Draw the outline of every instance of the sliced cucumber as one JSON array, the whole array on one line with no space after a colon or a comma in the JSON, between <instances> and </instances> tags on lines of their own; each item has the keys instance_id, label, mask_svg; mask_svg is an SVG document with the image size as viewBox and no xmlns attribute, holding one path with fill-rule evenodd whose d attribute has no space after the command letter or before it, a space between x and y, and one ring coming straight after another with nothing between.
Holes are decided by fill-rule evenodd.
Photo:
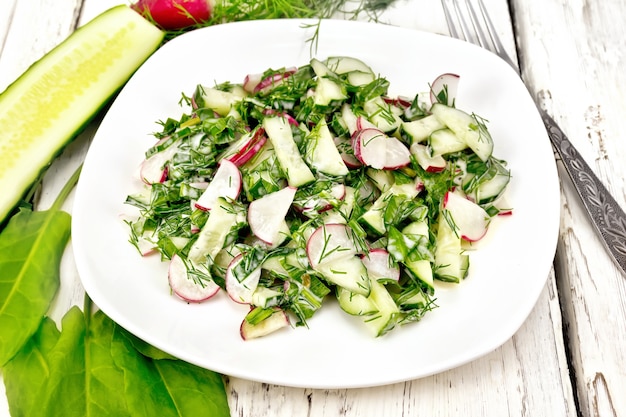
<instances>
[{"instance_id":1,"label":"sliced cucumber","mask_svg":"<svg viewBox=\"0 0 626 417\"><path fill-rule=\"evenodd\" d=\"M403 195L410 199L415 198L418 193L414 184L404 184L400 185L394 184L394 185L381 194L381 195L374 203L359 219L369 230L369 231L379 235L384 235L386 231L386 227L384 221L383 216L391 195Z\"/></svg>"},{"instance_id":2,"label":"sliced cucumber","mask_svg":"<svg viewBox=\"0 0 626 417\"><path fill-rule=\"evenodd\" d=\"M268 117L263 120L263 126L275 150L277 158L281 167L286 175L290 186L295 187L299 187L303 185L314 181L315 178L311 171L302 158L293 137L293 134L287 121L281 117Z\"/></svg>"},{"instance_id":3,"label":"sliced cucumber","mask_svg":"<svg viewBox=\"0 0 626 417\"><path fill-rule=\"evenodd\" d=\"M367 114L368 118L376 127L385 132L391 134L401 125L402 121L400 117L403 111L399 107L393 106L385 102L382 97L378 96L364 103L363 109Z\"/></svg>"},{"instance_id":4,"label":"sliced cucumber","mask_svg":"<svg viewBox=\"0 0 626 417\"><path fill-rule=\"evenodd\" d=\"M423 118L409 122L403 122L400 127L401 136L405 138L410 143L419 143L427 139L434 131L442 129L446 127L438 118L433 115L429 115Z\"/></svg>"},{"instance_id":5,"label":"sliced cucumber","mask_svg":"<svg viewBox=\"0 0 626 417\"><path fill-rule=\"evenodd\" d=\"M209 217L189 251L188 259L196 264L213 263L216 257L220 252L224 246L228 234L238 221L238 215L232 210L232 205L223 198L219 197L215 206L210 212Z\"/></svg>"},{"instance_id":6,"label":"sliced cucumber","mask_svg":"<svg viewBox=\"0 0 626 417\"><path fill-rule=\"evenodd\" d=\"M76 31L63 42L34 64L0 95L0 190L0 221L6 217L28 188L66 144L71 141L162 42L164 33L127 6L117 6L103 13Z\"/></svg>"},{"instance_id":7,"label":"sliced cucumber","mask_svg":"<svg viewBox=\"0 0 626 417\"><path fill-rule=\"evenodd\" d=\"M242 100L245 95L245 91L238 89L232 92L219 90L215 88L198 86L196 93L194 95L197 104L201 107L205 107L213 110L221 116L225 116L229 114L234 104Z\"/></svg>"},{"instance_id":8,"label":"sliced cucumber","mask_svg":"<svg viewBox=\"0 0 626 417\"><path fill-rule=\"evenodd\" d=\"M351 315L358 316L365 316L375 314L378 310L371 298L363 295L353 293L341 287L337 287L336 296L342 310Z\"/></svg>"},{"instance_id":9,"label":"sliced cucumber","mask_svg":"<svg viewBox=\"0 0 626 417\"><path fill-rule=\"evenodd\" d=\"M431 156L434 157L441 155L457 152L465 149L469 146L449 129L439 129L432 133L429 138L429 145L432 153Z\"/></svg>"},{"instance_id":10,"label":"sliced cucumber","mask_svg":"<svg viewBox=\"0 0 626 417\"><path fill-rule=\"evenodd\" d=\"M369 84L374 81L376 77L373 73L357 71L353 71L346 74L346 79L349 85L353 87L361 87Z\"/></svg>"},{"instance_id":11,"label":"sliced cucumber","mask_svg":"<svg viewBox=\"0 0 626 417\"><path fill-rule=\"evenodd\" d=\"M435 267L434 271L435 277L443 281L454 282L459 283L467 274L469 266L469 259L468 255L463 253L462 245L460 236L449 224L442 213L439 219L436 241L435 256Z\"/></svg>"},{"instance_id":12,"label":"sliced cucumber","mask_svg":"<svg viewBox=\"0 0 626 417\"><path fill-rule=\"evenodd\" d=\"M370 292L370 280L368 276L366 268L360 258L356 256L351 256L338 259L332 261L317 265L315 269L318 272L328 281L345 289L356 294L368 296Z\"/></svg>"},{"instance_id":13,"label":"sliced cucumber","mask_svg":"<svg viewBox=\"0 0 626 417\"><path fill-rule=\"evenodd\" d=\"M347 95L344 87L330 78L319 78L315 89L314 100L315 105L322 106L327 106L344 101L347 97Z\"/></svg>"},{"instance_id":14,"label":"sliced cucumber","mask_svg":"<svg viewBox=\"0 0 626 417\"><path fill-rule=\"evenodd\" d=\"M469 114L459 109L439 103L435 103L431 108L432 114L436 117L451 130L472 149L481 160L486 161L492 155L494 143L482 120L479 120L478 116Z\"/></svg>"},{"instance_id":15,"label":"sliced cucumber","mask_svg":"<svg viewBox=\"0 0 626 417\"><path fill-rule=\"evenodd\" d=\"M372 70L367 64L362 61L354 57L338 56L328 57L325 61L326 66L330 69L337 74L343 74L350 73L356 71L373 74Z\"/></svg>"},{"instance_id":16,"label":"sliced cucumber","mask_svg":"<svg viewBox=\"0 0 626 417\"><path fill-rule=\"evenodd\" d=\"M319 172L333 176L344 176L348 174L348 169L343 160L336 146L332 135L327 125L325 120L321 120L306 138L306 151L304 158L311 167Z\"/></svg>"},{"instance_id":17,"label":"sliced cucumber","mask_svg":"<svg viewBox=\"0 0 626 417\"><path fill-rule=\"evenodd\" d=\"M375 280L371 280L371 292L369 297L377 308L378 312L373 315L366 317L364 321L366 325L376 337L382 336L383 335L395 327L400 312L398 307L393 299L383 284Z\"/></svg>"}]
</instances>

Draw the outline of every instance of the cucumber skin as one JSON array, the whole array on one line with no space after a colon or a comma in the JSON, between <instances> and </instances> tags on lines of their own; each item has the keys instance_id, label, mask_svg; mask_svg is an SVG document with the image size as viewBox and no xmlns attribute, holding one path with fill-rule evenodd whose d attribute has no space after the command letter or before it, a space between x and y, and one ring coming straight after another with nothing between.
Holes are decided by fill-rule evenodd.
<instances>
[{"instance_id":1,"label":"cucumber skin","mask_svg":"<svg viewBox=\"0 0 626 417\"><path fill-rule=\"evenodd\" d=\"M78 29L62 42L32 65L0 94L0 130L4 133L0 137L0 187L3 191L0 195L0 226L9 218L13 210L28 190L40 177L54 159L86 126L121 88L136 70L162 43L165 33L127 6L121 5L109 9ZM43 96L36 92L41 89L40 82L46 77L52 76L62 84L64 78L69 81L77 75L69 71L59 80L58 72L61 61L72 57L76 50L88 48L92 42L97 46L105 41L109 42L123 30L131 33L123 37L124 47L114 46L100 55L109 66L104 70L98 71L103 61L91 60L92 56L80 62L80 73L83 77L82 91L74 94L69 88L55 91L58 99L47 102L47 107L60 109L53 117L42 117L36 120L37 124L44 127L37 133L24 138L23 127L33 123L33 116L12 110L28 99L28 95ZM83 75L95 70L98 75L96 79ZM74 100L62 100L69 96Z\"/></svg>"}]
</instances>

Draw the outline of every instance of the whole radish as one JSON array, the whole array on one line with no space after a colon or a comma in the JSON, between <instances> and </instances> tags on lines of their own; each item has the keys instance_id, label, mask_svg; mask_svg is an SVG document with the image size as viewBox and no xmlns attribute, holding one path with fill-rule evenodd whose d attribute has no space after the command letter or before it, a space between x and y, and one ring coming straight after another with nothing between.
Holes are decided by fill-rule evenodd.
<instances>
[{"instance_id":1,"label":"whole radish","mask_svg":"<svg viewBox=\"0 0 626 417\"><path fill-rule=\"evenodd\" d=\"M210 18L215 4L215 0L139 0L130 7L165 30L172 31L180 30L207 22Z\"/></svg>"}]
</instances>

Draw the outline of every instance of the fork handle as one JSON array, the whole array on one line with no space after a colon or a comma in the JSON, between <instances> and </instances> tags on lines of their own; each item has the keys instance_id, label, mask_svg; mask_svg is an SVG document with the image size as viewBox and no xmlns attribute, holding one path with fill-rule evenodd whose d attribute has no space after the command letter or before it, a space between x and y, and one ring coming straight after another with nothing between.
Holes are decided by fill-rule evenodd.
<instances>
[{"instance_id":1,"label":"fork handle","mask_svg":"<svg viewBox=\"0 0 626 417\"><path fill-rule=\"evenodd\" d=\"M546 113L543 109L539 109L542 118L553 145L562 160L563 164L575 187L594 225L598 231L605 245L613 258L624 274L626 274L626 215L618 204L566 136L551 116Z\"/></svg>"}]
</instances>

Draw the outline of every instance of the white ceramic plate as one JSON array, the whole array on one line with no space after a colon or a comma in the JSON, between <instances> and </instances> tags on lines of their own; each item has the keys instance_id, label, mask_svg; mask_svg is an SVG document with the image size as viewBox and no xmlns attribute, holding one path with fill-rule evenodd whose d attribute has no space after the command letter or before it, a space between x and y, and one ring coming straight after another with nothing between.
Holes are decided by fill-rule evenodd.
<instances>
[{"instance_id":1,"label":"white ceramic plate","mask_svg":"<svg viewBox=\"0 0 626 417\"><path fill-rule=\"evenodd\" d=\"M348 55L362 59L390 80L392 93L411 96L427 89L430 82L440 73L453 72L461 75L457 106L486 118L495 141L495 155L508 161L513 174L509 197L516 211L491 229L484 247L472 254L470 276L459 285L439 285L436 291L438 307L420 322L396 329L383 338L372 339L356 319L342 313L334 303L328 303L309 323L309 328L296 328L244 343L240 337L239 326L248 308L229 301L224 293L203 304L188 305L169 293L166 264L157 257L141 258L128 241L128 232L119 215L133 210L123 204L127 195L136 190L134 180L137 168L153 139L149 133L161 129L155 121L179 117L183 110L177 105L182 93L191 94L196 85L227 81L242 82L246 74L309 62L311 31L301 26L302 21L285 20L235 23L193 31L166 44L145 63L122 90L103 121L90 148L78 186L73 213L73 244L78 270L87 293L107 315L140 338L186 361L229 375L276 384L314 388L362 387L386 384L426 376L456 367L491 352L509 339L527 318L544 286L555 250L559 219L559 196L557 174L550 144L532 100L514 71L496 56L467 43L432 34L375 24L340 21L323 21L316 56Z\"/></svg>"}]
</instances>

